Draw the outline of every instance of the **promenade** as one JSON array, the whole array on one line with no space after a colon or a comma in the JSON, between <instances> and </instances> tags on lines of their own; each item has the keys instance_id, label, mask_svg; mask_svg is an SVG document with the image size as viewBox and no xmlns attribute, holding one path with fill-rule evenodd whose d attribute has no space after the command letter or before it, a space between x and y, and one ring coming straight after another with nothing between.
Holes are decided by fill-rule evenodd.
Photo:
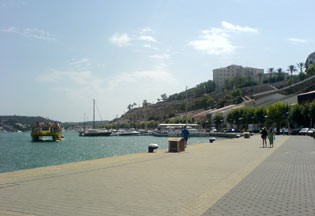
<instances>
[{"instance_id":1,"label":"promenade","mask_svg":"<svg viewBox=\"0 0 315 216\"><path fill-rule=\"evenodd\" d=\"M0 174L0 215L13 215L17 216L36 215L163 215L289 215L315 215L315 140L309 137L277 136L275 141L274 148L262 148L261 137L257 135L247 139L242 138L188 146L186 152L176 153L167 153L165 149L154 153L142 153L42 168Z\"/></svg>"}]
</instances>

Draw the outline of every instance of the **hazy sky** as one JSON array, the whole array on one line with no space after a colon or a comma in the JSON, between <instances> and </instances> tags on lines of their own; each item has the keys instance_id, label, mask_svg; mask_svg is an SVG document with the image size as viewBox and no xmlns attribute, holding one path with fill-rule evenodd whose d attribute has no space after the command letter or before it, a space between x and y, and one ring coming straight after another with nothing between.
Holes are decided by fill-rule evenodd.
<instances>
[{"instance_id":1,"label":"hazy sky","mask_svg":"<svg viewBox=\"0 0 315 216\"><path fill-rule=\"evenodd\" d=\"M141 104L144 99L154 103L164 92L168 95L179 92L211 79L213 69L234 64L266 69L271 67L287 69L288 65L304 62L309 54L315 51L315 0L309 0L191 0L91 0L0 0L0 115L14 115L42 116L61 121L83 121L84 113L92 120L92 101L94 97L103 120L111 120L127 111L128 104L134 103Z\"/></svg>"}]
</instances>

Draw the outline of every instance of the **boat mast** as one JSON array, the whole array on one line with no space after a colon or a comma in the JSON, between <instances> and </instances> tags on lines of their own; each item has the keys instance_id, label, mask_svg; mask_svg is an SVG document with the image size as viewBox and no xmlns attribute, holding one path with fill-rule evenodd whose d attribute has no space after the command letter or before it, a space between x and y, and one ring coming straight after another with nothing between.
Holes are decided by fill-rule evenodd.
<instances>
[{"instance_id":1,"label":"boat mast","mask_svg":"<svg viewBox=\"0 0 315 216\"><path fill-rule=\"evenodd\" d=\"M85 126L86 122L86 113L84 111L84 118L83 129L85 132L85 128L86 124Z\"/></svg>"},{"instance_id":2,"label":"boat mast","mask_svg":"<svg viewBox=\"0 0 315 216\"><path fill-rule=\"evenodd\" d=\"M188 119L187 118L188 118L187 113L187 85L186 87L186 106L185 108L186 114L186 126L187 124Z\"/></svg>"},{"instance_id":3,"label":"boat mast","mask_svg":"<svg viewBox=\"0 0 315 216\"><path fill-rule=\"evenodd\" d=\"M95 129L95 99L93 99L93 129Z\"/></svg>"}]
</instances>

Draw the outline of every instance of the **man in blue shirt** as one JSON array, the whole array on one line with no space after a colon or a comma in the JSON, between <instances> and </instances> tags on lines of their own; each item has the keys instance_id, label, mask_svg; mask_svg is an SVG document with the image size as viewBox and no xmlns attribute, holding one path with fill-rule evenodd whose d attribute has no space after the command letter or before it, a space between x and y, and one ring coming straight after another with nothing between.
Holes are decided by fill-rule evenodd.
<instances>
[{"instance_id":1,"label":"man in blue shirt","mask_svg":"<svg viewBox=\"0 0 315 216\"><path fill-rule=\"evenodd\" d=\"M189 132L186 128L186 127L185 125L182 131L182 135L185 140L185 147L186 147L189 136Z\"/></svg>"}]
</instances>

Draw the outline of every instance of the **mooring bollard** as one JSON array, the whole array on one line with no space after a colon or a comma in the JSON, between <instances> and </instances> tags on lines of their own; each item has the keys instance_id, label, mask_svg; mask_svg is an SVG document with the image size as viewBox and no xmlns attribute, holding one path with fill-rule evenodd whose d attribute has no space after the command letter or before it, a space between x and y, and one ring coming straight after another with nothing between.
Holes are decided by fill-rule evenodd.
<instances>
[{"instance_id":1,"label":"mooring bollard","mask_svg":"<svg viewBox=\"0 0 315 216\"><path fill-rule=\"evenodd\" d=\"M217 139L214 137L210 137L209 142L212 143Z\"/></svg>"},{"instance_id":2,"label":"mooring bollard","mask_svg":"<svg viewBox=\"0 0 315 216\"><path fill-rule=\"evenodd\" d=\"M149 144L148 148L148 152L151 153L155 152L154 151L154 149L157 149L159 147L158 144Z\"/></svg>"}]
</instances>

